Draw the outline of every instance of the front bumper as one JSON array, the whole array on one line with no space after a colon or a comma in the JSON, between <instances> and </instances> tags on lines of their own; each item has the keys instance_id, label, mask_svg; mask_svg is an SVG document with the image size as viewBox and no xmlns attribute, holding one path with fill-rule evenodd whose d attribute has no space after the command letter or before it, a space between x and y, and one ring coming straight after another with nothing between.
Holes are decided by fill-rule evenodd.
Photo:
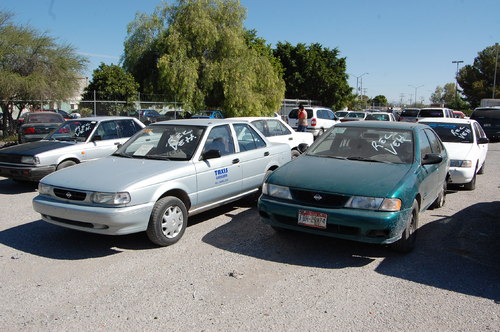
<instances>
[{"instance_id":1,"label":"front bumper","mask_svg":"<svg viewBox=\"0 0 500 332\"><path fill-rule=\"evenodd\" d=\"M56 167L55 165L43 166L38 167L26 165L27 166L20 166L0 165L0 176L17 180L28 181L32 181L36 182L40 180L45 176L55 171Z\"/></svg>"},{"instance_id":2,"label":"front bumper","mask_svg":"<svg viewBox=\"0 0 500 332\"><path fill-rule=\"evenodd\" d=\"M471 182L474 176L475 172L475 168L469 167L471 168L455 167L451 167L449 168L450 178L450 184L465 184Z\"/></svg>"},{"instance_id":3,"label":"front bumper","mask_svg":"<svg viewBox=\"0 0 500 332\"><path fill-rule=\"evenodd\" d=\"M403 231L406 227L412 209L403 210L396 212L384 212L342 208L336 209L321 208L304 206L292 201L288 201L276 200L268 196L262 195L259 199L258 206L259 214L262 222L273 226L320 235L337 238L362 242L380 244L387 244L392 243L400 239ZM324 213L327 213L327 229L321 229L304 226L298 224L298 210L305 210Z\"/></svg>"},{"instance_id":4,"label":"front bumper","mask_svg":"<svg viewBox=\"0 0 500 332\"><path fill-rule=\"evenodd\" d=\"M40 213L44 221L60 226L87 232L110 235L118 235L129 234L144 231L147 229L154 202L134 206L116 207L109 207L81 205L64 202L40 195L33 199L33 208L36 212Z\"/></svg>"}]
</instances>

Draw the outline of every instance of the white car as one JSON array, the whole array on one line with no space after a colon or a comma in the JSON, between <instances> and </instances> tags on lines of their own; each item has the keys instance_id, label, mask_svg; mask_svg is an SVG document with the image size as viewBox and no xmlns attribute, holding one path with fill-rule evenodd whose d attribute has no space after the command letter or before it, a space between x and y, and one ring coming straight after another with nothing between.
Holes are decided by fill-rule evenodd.
<instances>
[{"instance_id":1,"label":"white car","mask_svg":"<svg viewBox=\"0 0 500 332\"><path fill-rule=\"evenodd\" d=\"M319 137L327 130L331 127L340 122L332 110L328 108L319 106L304 106L307 113L308 123L307 132L312 133L315 138ZM298 108L294 108L296 109L292 109L288 115L288 123L295 131L298 127Z\"/></svg>"},{"instance_id":2,"label":"white car","mask_svg":"<svg viewBox=\"0 0 500 332\"><path fill-rule=\"evenodd\" d=\"M484 170L489 141L480 125L477 121L469 119L445 118L437 119L422 119L419 123L425 124L431 127L440 137L448 152L450 161L450 184L463 184L466 190L474 190L476 183L476 174L482 174Z\"/></svg>"},{"instance_id":3,"label":"white car","mask_svg":"<svg viewBox=\"0 0 500 332\"><path fill-rule=\"evenodd\" d=\"M380 121L397 121L392 113L384 112L374 112L372 113L368 113L365 119L365 120Z\"/></svg>"},{"instance_id":4,"label":"white car","mask_svg":"<svg viewBox=\"0 0 500 332\"><path fill-rule=\"evenodd\" d=\"M40 181L38 195L33 200L33 209L41 214L43 220L60 226L93 233L113 235L127 234L145 231L152 242L160 246L170 245L178 241L184 233L190 216L259 192L265 176L291 159L288 146L284 144L272 144L251 124L244 121L212 119L187 119L157 122L141 130L109 157L63 169L45 177Z\"/></svg>"},{"instance_id":5,"label":"white car","mask_svg":"<svg viewBox=\"0 0 500 332\"><path fill-rule=\"evenodd\" d=\"M266 136L267 139L273 143L284 143L290 145L291 157L294 158L301 154L299 147L300 144L307 144L309 147L314 141L314 136L309 132L296 132L285 122L279 118L275 117L242 117L233 119L244 120L250 122Z\"/></svg>"}]
</instances>

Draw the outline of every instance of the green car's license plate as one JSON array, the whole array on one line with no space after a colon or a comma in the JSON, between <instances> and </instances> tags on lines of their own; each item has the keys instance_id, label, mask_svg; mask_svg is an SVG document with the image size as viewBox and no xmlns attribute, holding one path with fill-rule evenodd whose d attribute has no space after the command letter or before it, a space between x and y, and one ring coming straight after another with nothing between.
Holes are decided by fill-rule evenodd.
<instances>
[{"instance_id":1,"label":"green car's license plate","mask_svg":"<svg viewBox=\"0 0 500 332\"><path fill-rule=\"evenodd\" d=\"M315 212L313 211L299 210L298 217L298 224L301 225L318 228L325 229L327 226L327 214L323 213Z\"/></svg>"}]
</instances>

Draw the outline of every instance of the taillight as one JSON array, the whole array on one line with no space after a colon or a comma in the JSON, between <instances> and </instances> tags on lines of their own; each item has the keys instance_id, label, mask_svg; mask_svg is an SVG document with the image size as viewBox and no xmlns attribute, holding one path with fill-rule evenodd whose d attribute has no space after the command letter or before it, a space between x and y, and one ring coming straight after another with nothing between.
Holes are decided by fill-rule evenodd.
<instances>
[{"instance_id":1,"label":"taillight","mask_svg":"<svg viewBox=\"0 0 500 332\"><path fill-rule=\"evenodd\" d=\"M23 128L23 134L34 134L35 132L35 128L33 127L25 127L27 128Z\"/></svg>"},{"instance_id":2,"label":"taillight","mask_svg":"<svg viewBox=\"0 0 500 332\"><path fill-rule=\"evenodd\" d=\"M316 126L317 124L316 120L317 122L316 118L313 118L311 121L311 126Z\"/></svg>"}]
</instances>

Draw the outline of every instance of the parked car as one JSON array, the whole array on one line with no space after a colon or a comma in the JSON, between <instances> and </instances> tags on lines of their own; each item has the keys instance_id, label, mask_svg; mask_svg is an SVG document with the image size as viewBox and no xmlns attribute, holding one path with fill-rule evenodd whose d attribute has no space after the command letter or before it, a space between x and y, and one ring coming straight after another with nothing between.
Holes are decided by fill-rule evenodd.
<instances>
[{"instance_id":1,"label":"parked car","mask_svg":"<svg viewBox=\"0 0 500 332\"><path fill-rule=\"evenodd\" d=\"M375 113L368 113L365 118L365 120L384 121L397 121L392 113L382 112L377 112Z\"/></svg>"},{"instance_id":2,"label":"parked car","mask_svg":"<svg viewBox=\"0 0 500 332\"><path fill-rule=\"evenodd\" d=\"M147 125L148 124L164 120L163 117L158 111L150 109L146 109L142 110L137 110L138 119Z\"/></svg>"},{"instance_id":3,"label":"parked car","mask_svg":"<svg viewBox=\"0 0 500 332\"><path fill-rule=\"evenodd\" d=\"M281 167L267 177L258 204L260 220L278 230L286 229L357 241L380 244L389 244L396 250L407 252L413 249L418 226L419 214L430 207L441 207L445 201L449 164L447 153L440 139L430 127L414 123L371 121L360 121L338 124L319 139L301 156Z\"/></svg>"},{"instance_id":4,"label":"parked car","mask_svg":"<svg viewBox=\"0 0 500 332\"><path fill-rule=\"evenodd\" d=\"M24 121L19 129L18 138L18 143L33 142L38 141L42 139L63 123L66 122L62 115L54 112L33 112L28 114L24 117Z\"/></svg>"},{"instance_id":5,"label":"parked car","mask_svg":"<svg viewBox=\"0 0 500 332\"><path fill-rule=\"evenodd\" d=\"M475 109L470 118L475 120L481 125L487 136L491 140L500 140L500 107L480 107Z\"/></svg>"},{"instance_id":6,"label":"parked car","mask_svg":"<svg viewBox=\"0 0 500 332\"><path fill-rule=\"evenodd\" d=\"M335 116L340 120L346 116L347 114L351 112L352 111L337 111L333 113L336 115Z\"/></svg>"},{"instance_id":7,"label":"parked car","mask_svg":"<svg viewBox=\"0 0 500 332\"><path fill-rule=\"evenodd\" d=\"M126 234L145 231L152 242L160 246L172 245L182 237L186 228L188 215L192 215L258 192L267 173L290 161L290 152L287 144L272 144L254 127L248 122L233 120L218 120L190 119L167 121L150 125L119 148L112 156L59 171L45 177L39 184L39 195L33 199L34 210L42 215L43 220L60 226L88 232L113 235Z\"/></svg>"},{"instance_id":8,"label":"parked car","mask_svg":"<svg viewBox=\"0 0 500 332\"><path fill-rule=\"evenodd\" d=\"M488 138L477 121L469 119L458 119L454 118L432 119L422 119L420 123L428 125L438 134L446 148L450 159L450 184L463 184L465 189L470 190L474 190L476 185L476 174L483 174L488 148Z\"/></svg>"},{"instance_id":9,"label":"parked car","mask_svg":"<svg viewBox=\"0 0 500 332\"><path fill-rule=\"evenodd\" d=\"M304 106L308 116L308 124L307 131L312 133L315 138L321 136L325 131L339 122L338 118L336 117L334 113L331 109L320 106ZM288 124L295 130L297 130L298 124L298 108L293 108L288 115Z\"/></svg>"},{"instance_id":10,"label":"parked car","mask_svg":"<svg viewBox=\"0 0 500 332\"><path fill-rule=\"evenodd\" d=\"M451 109L439 107L432 107L428 108L424 108L420 109L420 110L417 121L420 121L420 119L425 118L454 118L453 112Z\"/></svg>"},{"instance_id":11,"label":"parked car","mask_svg":"<svg viewBox=\"0 0 500 332\"><path fill-rule=\"evenodd\" d=\"M207 110L203 111L199 111L195 113L190 117L193 119L198 119L202 118L209 119L223 119L224 117L221 111L217 110Z\"/></svg>"},{"instance_id":12,"label":"parked car","mask_svg":"<svg viewBox=\"0 0 500 332\"><path fill-rule=\"evenodd\" d=\"M80 163L108 156L116 150L118 144L122 144L138 131L145 126L140 121L134 118L124 117L91 117L65 121L49 135L40 141L22 144L0 149L0 176L22 181L38 181L46 175L60 169Z\"/></svg>"},{"instance_id":13,"label":"parked car","mask_svg":"<svg viewBox=\"0 0 500 332\"><path fill-rule=\"evenodd\" d=\"M400 115L399 121L404 122L416 122L418 121L418 117L420 112L420 108L406 108L405 110L404 108Z\"/></svg>"},{"instance_id":14,"label":"parked car","mask_svg":"<svg viewBox=\"0 0 500 332\"><path fill-rule=\"evenodd\" d=\"M293 158L297 157L302 153L298 146L301 144L305 144L309 146L313 143L314 139L312 133L306 132L296 132L285 122L281 118L273 117L241 117L236 119L243 120L251 122L271 143L284 143L289 145L291 152L291 157Z\"/></svg>"},{"instance_id":15,"label":"parked car","mask_svg":"<svg viewBox=\"0 0 500 332\"><path fill-rule=\"evenodd\" d=\"M170 110L160 114L162 114L162 116L161 121L165 120L184 119L188 119L192 116L190 112L182 110Z\"/></svg>"},{"instance_id":16,"label":"parked car","mask_svg":"<svg viewBox=\"0 0 500 332\"><path fill-rule=\"evenodd\" d=\"M460 111L454 111L456 110L452 111L453 115L454 118L458 118L463 119L468 117L464 113Z\"/></svg>"},{"instance_id":17,"label":"parked car","mask_svg":"<svg viewBox=\"0 0 500 332\"><path fill-rule=\"evenodd\" d=\"M340 120L341 122L356 121L360 121L365 120L365 119L369 113L362 111L358 111L360 112L351 112L344 117L344 118Z\"/></svg>"}]
</instances>

